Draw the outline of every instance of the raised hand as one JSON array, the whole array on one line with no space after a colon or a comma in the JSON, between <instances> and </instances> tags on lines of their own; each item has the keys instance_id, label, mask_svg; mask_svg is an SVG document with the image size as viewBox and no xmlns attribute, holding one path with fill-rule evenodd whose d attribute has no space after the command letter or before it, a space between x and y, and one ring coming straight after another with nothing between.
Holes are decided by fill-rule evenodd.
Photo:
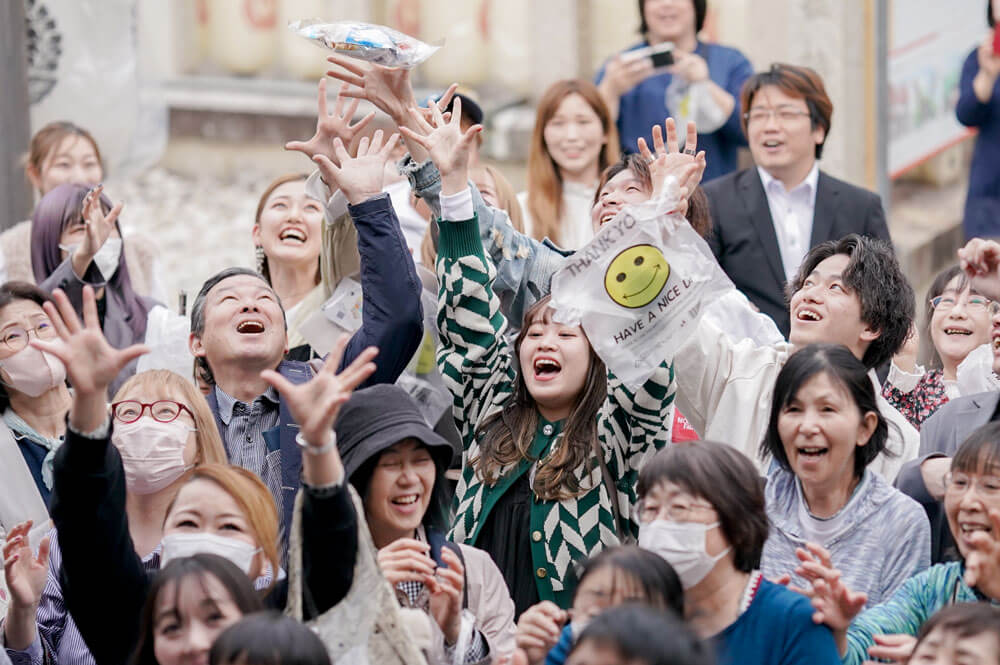
<instances>
[{"instance_id":1,"label":"raised hand","mask_svg":"<svg viewBox=\"0 0 1000 665\"><path fill-rule=\"evenodd\" d=\"M620 97L650 76L656 72L649 57L630 57L626 54L619 54L609 60L605 69L605 76L600 86L610 95Z\"/></svg>"},{"instance_id":2,"label":"raised hand","mask_svg":"<svg viewBox=\"0 0 1000 665\"><path fill-rule=\"evenodd\" d=\"M458 556L450 548L443 547L441 551L441 557L447 568L439 567L429 581L428 588L431 594L430 601L430 612L444 634L447 644L454 645L458 640L461 629L461 621L464 580L464 568Z\"/></svg>"},{"instance_id":3,"label":"raised hand","mask_svg":"<svg viewBox=\"0 0 1000 665\"><path fill-rule=\"evenodd\" d=\"M274 370L261 371L261 377L277 390L284 398L294 420L298 424L301 437L317 454L303 455L303 471L306 482L312 485L325 485L342 479L343 470L335 446L329 449L324 448L332 440L332 429L341 405L348 400L352 391L376 370L373 360L379 351L374 347L370 347L361 352L351 364L338 374L337 370L350 337L344 334L337 342L319 372L307 382L300 384L293 384ZM332 463L314 464L320 453L319 449L328 454L323 461Z\"/></svg>"},{"instance_id":4,"label":"raised hand","mask_svg":"<svg viewBox=\"0 0 1000 665\"><path fill-rule=\"evenodd\" d=\"M350 145L353 140L375 117L375 111L371 112L359 121L352 123L360 100L356 98L344 106L347 95L343 94L346 86L342 86L338 91L335 101L333 114L329 114L327 109L326 78L319 80L318 89L318 103L317 126L314 135L306 141L291 141L285 144L285 149L302 152L312 160L317 154L322 154L339 167L339 161L333 147L334 138L340 138L345 145Z\"/></svg>"},{"instance_id":5,"label":"raised hand","mask_svg":"<svg viewBox=\"0 0 1000 665\"><path fill-rule=\"evenodd\" d=\"M547 653L557 644L563 627L568 619L568 614L550 601L543 601L526 609L519 619L516 628L516 643L518 648L524 650L530 664L535 665L544 661Z\"/></svg>"},{"instance_id":6,"label":"raised hand","mask_svg":"<svg viewBox=\"0 0 1000 665\"><path fill-rule=\"evenodd\" d=\"M652 180L654 200L660 195L667 178L673 176L678 180L678 187L686 189L686 197L690 195L699 184L705 168L705 152L697 152L697 132L695 123L689 121L684 151L680 151L676 124L673 118L667 118L664 123L666 130L666 142L664 142L663 133L659 125L652 127L652 134L655 153L650 150L644 138L640 137L637 143L639 153L648 161Z\"/></svg>"},{"instance_id":7,"label":"raised hand","mask_svg":"<svg viewBox=\"0 0 1000 665\"><path fill-rule=\"evenodd\" d=\"M482 130L482 126L478 124L472 126L463 132L460 125L461 111L461 98L455 98L450 120L446 121L440 108L436 105L431 106L431 123L415 107L409 110L418 131L405 127L400 127L400 131L411 141L417 143L425 149L442 175L442 194L454 194L468 186L468 163L475 137Z\"/></svg>"},{"instance_id":8,"label":"raised hand","mask_svg":"<svg viewBox=\"0 0 1000 665\"><path fill-rule=\"evenodd\" d=\"M407 108L417 105L410 79L410 70L405 68L393 68L370 63L365 63L345 56L331 55L326 60L340 68L327 71L327 75L340 81L350 87L341 89L341 96L366 99L388 115L399 125L407 122Z\"/></svg>"},{"instance_id":9,"label":"raised hand","mask_svg":"<svg viewBox=\"0 0 1000 665\"><path fill-rule=\"evenodd\" d=\"M105 337L100 325L94 291L89 285L83 288L83 322L82 325L68 298L62 290L56 289L52 294L55 304L47 302L42 306L56 330L58 338L53 340L31 339L30 344L39 350L47 352L58 358L63 362L74 391L93 394L103 394L125 366L136 358L148 352L146 345L137 344L121 350L112 347Z\"/></svg>"},{"instance_id":10,"label":"raised hand","mask_svg":"<svg viewBox=\"0 0 1000 665\"><path fill-rule=\"evenodd\" d=\"M965 272L971 283L971 288L993 300L1000 300L1000 243L993 240L986 240L979 238L974 238L957 252L961 267Z\"/></svg>"},{"instance_id":11,"label":"raised hand","mask_svg":"<svg viewBox=\"0 0 1000 665\"><path fill-rule=\"evenodd\" d=\"M312 159L319 167L325 181L341 190L352 205L356 205L382 193L385 165L400 137L395 132L383 143L383 130L376 130L372 138L364 137L360 140L356 157L351 157L339 136L332 141L337 164L324 154L318 154Z\"/></svg>"},{"instance_id":12,"label":"raised hand","mask_svg":"<svg viewBox=\"0 0 1000 665\"><path fill-rule=\"evenodd\" d=\"M5 645L8 649L25 650L36 639L36 612L48 576L49 536L44 536L39 545L37 557L33 555L29 540L29 533L33 523L29 520L13 527L8 534L3 550L4 573L11 600L3 629Z\"/></svg>"},{"instance_id":13,"label":"raised hand","mask_svg":"<svg viewBox=\"0 0 1000 665\"><path fill-rule=\"evenodd\" d=\"M44 536L39 545L37 558L33 555L28 535L34 523L30 520L18 524L9 531L3 550L4 573L8 589L11 595L11 603L21 609L36 609L46 582L48 569L49 536Z\"/></svg>"},{"instance_id":14,"label":"raised hand","mask_svg":"<svg viewBox=\"0 0 1000 665\"><path fill-rule=\"evenodd\" d=\"M71 258L74 271L78 276L83 276L96 254L104 244L115 228L115 223L123 207L123 202L116 203L111 210L105 214L101 202L101 195L103 191L103 185L98 185L85 196L81 210L85 228L85 233L83 239L75 249Z\"/></svg>"}]
</instances>

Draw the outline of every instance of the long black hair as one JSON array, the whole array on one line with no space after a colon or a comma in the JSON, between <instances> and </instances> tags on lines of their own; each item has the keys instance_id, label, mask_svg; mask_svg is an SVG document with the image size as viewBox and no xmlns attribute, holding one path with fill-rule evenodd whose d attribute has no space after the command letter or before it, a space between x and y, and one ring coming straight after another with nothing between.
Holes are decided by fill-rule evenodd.
<instances>
[{"instance_id":1,"label":"long black hair","mask_svg":"<svg viewBox=\"0 0 1000 665\"><path fill-rule=\"evenodd\" d=\"M266 611L248 615L219 634L212 646L209 655L209 665L234 665L241 664L264 665L331 665L330 657L323 643L315 633L298 621L274 611Z\"/></svg>"},{"instance_id":2,"label":"long black hair","mask_svg":"<svg viewBox=\"0 0 1000 665\"><path fill-rule=\"evenodd\" d=\"M886 449L888 438L888 423L879 411L874 388L866 367L852 352L842 345L830 344L811 344L797 351L788 359L776 379L767 431L760 449L762 454L770 454L783 469L790 471L790 464L779 434L778 421L783 410L796 396L804 384L817 375L826 374L836 384L843 386L862 415L872 411L877 417L876 428L866 445L854 449L854 476L860 478L869 464Z\"/></svg>"},{"instance_id":3,"label":"long black hair","mask_svg":"<svg viewBox=\"0 0 1000 665\"><path fill-rule=\"evenodd\" d=\"M264 607L260 596L254 589L246 573L225 558L211 554L201 553L171 561L159 571L151 585L141 614L139 639L131 661L132 665L158 665L155 653L155 615L157 602L161 592L172 591L175 598L174 603L176 607L182 584L186 579L195 578L207 595L206 578L212 577L221 583L230 595L233 602L243 614L261 611Z\"/></svg>"}]
</instances>

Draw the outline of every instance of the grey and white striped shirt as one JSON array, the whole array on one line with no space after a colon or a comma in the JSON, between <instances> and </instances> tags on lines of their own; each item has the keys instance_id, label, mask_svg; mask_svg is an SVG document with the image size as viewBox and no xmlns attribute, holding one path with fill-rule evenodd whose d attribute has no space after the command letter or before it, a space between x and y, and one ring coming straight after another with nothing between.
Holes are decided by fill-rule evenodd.
<instances>
[{"instance_id":1,"label":"grey and white striped shirt","mask_svg":"<svg viewBox=\"0 0 1000 665\"><path fill-rule=\"evenodd\" d=\"M215 389L220 418L223 424L222 437L230 463L248 470L260 477L268 488L274 498L279 515L283 513L280 460L280 448L268 452L263 433L279 424L279 397L273 386L249 403L242 402L226 393L216 385Z\"/></svg>"}]
</instances>

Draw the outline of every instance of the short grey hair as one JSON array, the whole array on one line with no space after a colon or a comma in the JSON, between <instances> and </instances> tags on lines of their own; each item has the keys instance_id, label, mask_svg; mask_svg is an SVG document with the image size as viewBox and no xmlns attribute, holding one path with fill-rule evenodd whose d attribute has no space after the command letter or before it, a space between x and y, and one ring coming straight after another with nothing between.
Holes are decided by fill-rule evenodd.
<instances>
[{"instance_id":1,"label":"short grey hair","mask_svg":"<svg viewBox=\"0 0 1000 665\"><path fill-rule=\"evenodd\" d=\"M204 282L192 306L190 322L190 332L199 337L203 335L205 327L205 304L208 293L220 283L232 277L244 275L254 277L258 279L271 288L269 281L260 273L252 269L240 267L229 267L217 273ZM195 372L208 383L214 384L214 378L206 359L202 357L195 357ZM283 322L285 313L279 297L275 292L276 301L282 312ZM285 326L287 331L287 320Z\"/></svg>"}]
</instances>

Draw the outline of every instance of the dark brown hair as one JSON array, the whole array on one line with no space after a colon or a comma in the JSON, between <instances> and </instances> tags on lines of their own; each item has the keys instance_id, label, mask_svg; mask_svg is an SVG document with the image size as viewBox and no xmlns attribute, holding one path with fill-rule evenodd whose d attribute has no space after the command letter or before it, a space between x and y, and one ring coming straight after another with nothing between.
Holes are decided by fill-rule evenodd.
<instances>
[{"instance_id":1,"label":"dark brown hair","mask_svg":"<svg viewBox=\"0 0 1000 665\"><path fill-rule=\"evenodd\" d=\"M590 346L589 368L581 395L569 415L561 439L553 453L538 467L533 486L535 494L542 500L559 501L578 495L593 488L581 488L573 472L582 465L597 466L593 447L597 437L596 415L607 396L606 367ZM501 411L492 416L479 428L480 453L468 461L483 482L492 485L498 481L500 468L529 458L529 451L534 438L539 416L536 402L527 389L522 368L517 373L512 399ZM534 304L524 315L522 327L515 341L513 354L518 359L521 345L532 322L551 322L553 313L548 295Z\"/></svg>"},{"instance_id":2,"label":"dark brown hair","mask_svg":"<svg viewBox=\"0 0 1000 665\"><path fill-rule=\"evenodd\" d=\"M975 429L961 444L952 458L951 470L966 473L991 473L991 467L1000 466L1000 421L993 421Z\"/></svg>"},{"instance_id":3,"label":"dark brown hair","mask_svg":"<svg viewBox=\"0 0 1000 665\"><path fill-rule=\"evenodd\" d=\"M707 500L717 512L722 532L733 549L735 567L740 571L749 572L759 567L763 547L768 535L769 524L765 508L763 480L751 460L729 445L707 441L693 441L674 444L659 451L651 457L639 473L637 490L640 500L661 483L668 481L677 485L693 495Z\"/></svg>"},{"instance_id":4,"label":"dark brown hair","mask_svg":"<svg viewBox=\"0 0 1000 665\"><path fill-rule=\"evenodd\" d=\"M174 608L178 604L182 583L193 577L207 596L206 579L212 577L225 587L233 602L243 614L260 611L264 606L259 594L255 591L247 575L225 558L212 554L201 553L173 560L158 572L149 588L141 614L139 638L131 660L131 665L158 665L155 653L155 630L157 601L161 593L172 589L174 596Z\"/></svg>"},{"instance_id":5,"label":"dark brown hair","mask_svg":"<svg viewBox=\"0 0 1000 665\"><path fill-rule=\"evenodd\" d=\"M804 100L810 116L812 129L820 128L824 129L824 140L815 146L815 156L818 160L822 156L823 147L831 129L833 104L826 92L822 79L816 71L807 67L775 63L767 71L755 73L744 84L741 92L742 124L744 132L747 136L747 115L750 111L753 100L758 91L765 86L775 86L790 96Z\"/></svg>"},{"instance_id":6,"label":"dark brown hair","mask_svg":"<svg viewBox=\"0 0 1000 665\"><path fill-rule=\"evenodd\" d=\"M915 302L913 289L902 272L892 246L883 240L850 233L839 240L826 241L812 248L803 260L795 279L787 283L787 296L789 300L801 288L808 277L822 261L838 254L848 255L849 261L841 276L844 284L859 300L862 322L880 334L868 346L861 361L870 369L878 366L892 358L905 342L915 315Z\"/></svg>"},{"instance_id":7,"label":"dark brown hair","mask_svg":"<svg viewBox=\"0 0 1000 665\"><path fill-rule=\"evenodd\" d=\"M67 121L56 121L46 125L34 134L30 140L28 152L24 159L26 170L32 170L40 177L46 160L52 153L68 137L73 136L81 138L90 143L103 173L104 165L102 156L96 141L92 135L85 129Z\"/></svg>"},{"instance_id":8,"label":"dark brown hair","mask_svg":"<svg viewBox=\"0 0 1000 665\"><path fill-rule=\"evenodd\" d=\"M292 182L304 181L308 179L308 174L293 173L281 176L271 182L262 194L258 202L254 219L255 226L259 226L262 213L267 202L272 193L279 187L285 184ZM265 255L259 266L259 270L269 284L271 283L268 260ZM320 280L320 268L317 262L316 283L318 284Z\"/></svg>"},{"instance_id":9,"label":"dark brown hair","mask_svg":"<svg viewBox=\"0 0 1000 665\"><path fill-rule=\"evenodd\" d=\"M703 29L707 13L707 0L691 0L695 11L695 32L698 33ZM647 22L645 16L645 5L648 0L638 0L638 7L641 21L639 29L639 33L645 36L649 31Z\"/></svg>"},{"instance_id":10,"label":"dark brown hair","mask_svg":"<svg viewBox=\"0 0 1000 665\"><path fill-rule=\"evenodd\" d=\"M984 602L970 602L953 604L945 607L934 614L922 625L918 634L914 651L926 637L936 629L949 633L954 633L961 638L967 638L986 633L992 634L1000 647L1000 608Z\"/></svg>"},{"instance_id":11,"label":"dark brown hair","mask_svg":"<svg viewBox=\"0 0 1000 665\"><path fill-rule=\"evenodd\" d=\"M961 293L965 288L970 286L969 280L959 265L955 264L940 272L935 278L928 290L924 301L927 307L923 333L926 339L931 339L931 327L935 308L929 302L944 293L949 283L956 277L960 277L956 289L956 293ZM931 342L929 352L929 367L940 368L944 365L939 354ZM982 295L981 293L970 287L970 294Z\"/></svg>"}]
</instances>

